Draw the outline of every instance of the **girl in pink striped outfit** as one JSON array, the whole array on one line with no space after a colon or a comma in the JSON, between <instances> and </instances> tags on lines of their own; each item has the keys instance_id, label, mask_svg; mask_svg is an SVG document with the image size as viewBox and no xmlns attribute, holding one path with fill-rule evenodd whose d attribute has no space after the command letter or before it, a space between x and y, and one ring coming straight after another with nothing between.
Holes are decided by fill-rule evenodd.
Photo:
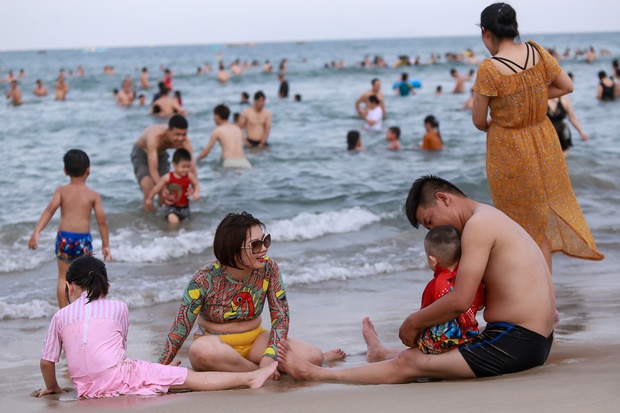
<instances>
[{"instance_id":1,"label":"girl in pink striped outfit","mask_svg":"<svg viewBox=\"0 0 620 413\"><path fill-rule=\"evenodd\" d=\"M80 397L110 397L129 394L146 395L165 393L169 390L221 390L244 386L258 388L276 371L276 363L251 372L236 373L230 372L196 372L182 367L132 360L125 357L129 321L127 305L123 302L105 299L109 288L105 263L91 256L84 256L74 261L68 269L66 279L66 291L69 305L59 310L53 317L45 341L40 364L46 387L39 392L39 397L48 394L64 392L56 380L55 365L59 360L64 343L68 371Z\"/></svg>"}]
</instances>

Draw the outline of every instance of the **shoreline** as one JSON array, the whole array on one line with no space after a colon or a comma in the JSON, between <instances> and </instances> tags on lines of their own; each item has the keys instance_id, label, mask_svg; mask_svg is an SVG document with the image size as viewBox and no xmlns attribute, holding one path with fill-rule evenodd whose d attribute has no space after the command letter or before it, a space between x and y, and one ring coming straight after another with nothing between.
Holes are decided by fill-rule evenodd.
<instances>
[{"instance_id":1,"label":"shoreline","mask_svg":"<svg viewBox=\"0 0 620 413\"><path fill-rule=\"evenodd\" d=\"M174 393L160 396L131 396L102 399L77 399L75 390L65 394L50 396L40 399L23 394L3 398L5 411L37 412L60 408L69 411L103 412L112 410L121 411L148 411L152 412L191 411L202 409L208 403L209 408L215 410L231 409L233 405L244 406L243 410L254 412L266 412L294 405L295 411L306 412L338 411L343 412L378 411L411 411L415 409L436 409L445 402L458 406L458 410L464 412L478 412L482 409L498 409L503 412L521 412L531 410L539 412L570 411L614 411L620 401L620 376L616 373L620 368L620 344L603 345L595 348L585 345L555 343L546 365L523 372L490 378L453 381L437 381L392 385L371 385L294 382L290 377L283 375L280 382L268 381L263 388L207 392Z\"/></svg>"}]
</instances>

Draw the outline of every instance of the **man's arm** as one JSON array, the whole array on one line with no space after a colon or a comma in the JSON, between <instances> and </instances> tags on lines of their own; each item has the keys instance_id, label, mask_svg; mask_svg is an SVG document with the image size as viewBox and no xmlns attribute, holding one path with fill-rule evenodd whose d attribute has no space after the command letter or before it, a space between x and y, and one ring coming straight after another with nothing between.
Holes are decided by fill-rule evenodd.
<instances>
[{"instance_id":1,"label":"man's arm","mask_svg":"<svg viewBox=\"0 0 620 413\"><path fill-rule=\"evenodd\" d=\"M209 141L203 150L198 154L196 158L196 162L197 162L206 157L207 157L214 145L218 138L218 137L215 130L214 130L210 137Z\"/></svg>"},{"instance_id":2,"label":"man's arm","mask_svg":"<svg viewBox=\"0 0 620 413\"><path fill-rule=\"evenodd\" d=\"M183 148L187 150L190 154L193 154L193 146L188 136L183 145ZM192 155L191 166L191 171L196 177L198 176L197 171L196 160Z\"/></svg>"},{"instance_id":3,"label":"man's arm","mask_svg":"<svg viewBox=\"0 0 620 413\"><path fill-rule=\"evenodd\" d=\"M355 108L359 116L363 118L365 117L364 111L362 111L361 106L362 103L366 101L366 94L364 93L356 100L355 104Z\"/></svg>"},{"instance_id":4,"label":"man's arm","mask_svg":"<svg viewBox=\"0 0 620 413\"><path fill-rule=\"evenodd\" d=\"M198 181L196 177L193 173L189 173L188 176L192 185L193 188L192 193L192 198L195 202L196 201L200 198L200 186Z\"/></svg>"},{"instance_id":5,"label":"man's arm","mask_svg":"<svg viewBox=\"0 0 620 413\"><path fill-rule=\"evenodd\" d=\"M98 193L95 193L95 199L93 207L96 219L101 237L102 241L102 252L104 257L104 261L112 261L113 259L111 255L109 243L109 229L106 217L103 209L101 197Z\"/></svg>"},{"instance_id":6,"label":"man's arm","mask_svg":"<svg viewBox=\"0 0 620 413\"><path fill-rule=\"evenodd\" d=\"M464 228L461 241L462 247L462 254L453 290L428 306L410 315L403 323L400 328L399 335L402 341L406 346L415 347L415 340L423 328L432 325L440 324L458 317L472 305L485 271L494 241L493 232L488 230L489 222L478 219L473 223L471 218Z\"/></svg>"},{"instance_id":7,"label":"man's arm","mask_svg":"<svg viewBox=\"0 0 620 413\"><path fill-rule=\"evenodd\" d=\"M145 136L146 142L146 146L147 160L149 172L151 178L155 184L159 182L160 176L158 170L158 140L155 132L149 131L149 135Z\"/></svg>"},{"instance_id":8,"label":"man's arm","mask_svg":"<svg viewBox=\"0 0 620 413\"><path fill-rule=\"evenodd\" d=\"M30 249L38 249L38 240L41 232L49 222L57 210L60 206L61 202L61 189L57 188L54 193L52 199L46 208L43 212L37 224L34 229L28 245Z\"/></svg>"},{"instance_id":9,"label":"man's arm","mask_svg":"<svg viewBox=\"0 0 620 413\"><path fill-rule=\"evenodd\" d=\"M268 138L270 133L271 125L271 113L267 111L266 118L264 124L264 131L263 136L259 145L259 147L263 147L267 141Z\"/></svg>"}]
</instances>

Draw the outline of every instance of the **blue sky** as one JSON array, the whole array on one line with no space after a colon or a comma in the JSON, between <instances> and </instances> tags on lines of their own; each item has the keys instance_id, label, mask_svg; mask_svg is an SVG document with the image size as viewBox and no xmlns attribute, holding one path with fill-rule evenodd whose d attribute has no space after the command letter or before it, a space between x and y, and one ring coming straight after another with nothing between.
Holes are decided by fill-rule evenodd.
<instances>
[{"instance_id":1,"label":"blue sky","mask_svg":"<svg viewBox=\"0 0 620 413\"><path fill-rule=\"evenodd\" d=\"M1 0L0 5L0 50L15 50L130 46L281 41L472 35L478 34L476 26L481 11L491 1L469 0L419 1L403 0L233 0L223 1L201 0ZM514 0L509 3L517 10L521 33L552 33L610 31L620 31L620 2L613 0Z\"/></svg>"}]
</instances>

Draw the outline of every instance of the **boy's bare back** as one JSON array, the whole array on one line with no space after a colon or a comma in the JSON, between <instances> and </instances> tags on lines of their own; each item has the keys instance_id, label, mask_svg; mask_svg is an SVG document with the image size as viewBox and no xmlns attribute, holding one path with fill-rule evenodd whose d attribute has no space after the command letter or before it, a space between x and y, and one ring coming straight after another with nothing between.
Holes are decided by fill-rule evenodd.
<instances>
[{"instance_id":1,"label":"boy's bare back","mask_svg":"<svg viewBox=\"0 0 620 413\"><path fill-rule=\"evenodd\" d=\"M58 195L60 204L61 214L61 218L59 226L59 231L64 231L82 233L90 232L90 224L91 214L94 209L97 214L97 207L101 208L101 199L98 193L83 183L73 182L57 188L54 195L54 199Z\"/></svg>"}]
</instances>

